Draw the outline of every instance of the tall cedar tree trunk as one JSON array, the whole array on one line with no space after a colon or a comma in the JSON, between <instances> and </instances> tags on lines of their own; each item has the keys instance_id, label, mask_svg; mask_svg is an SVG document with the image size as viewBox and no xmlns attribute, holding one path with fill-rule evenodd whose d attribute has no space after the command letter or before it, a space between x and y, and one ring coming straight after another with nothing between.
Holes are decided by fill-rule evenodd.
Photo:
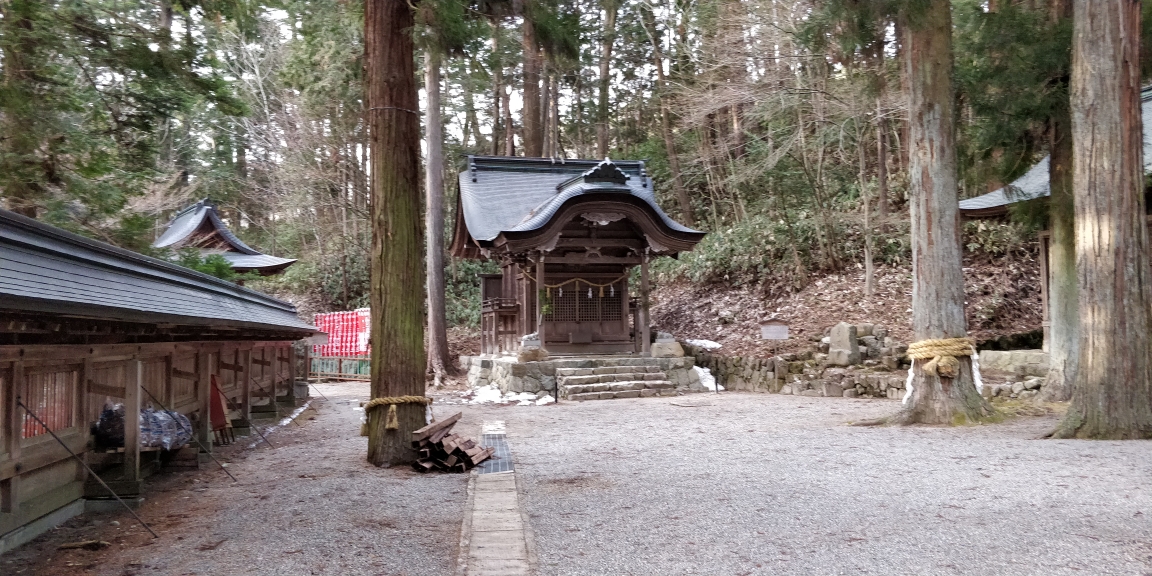
<instances>
[{"instance_id":1,"label":"tall cedar tree trunk","mask_svg":"<svg viewBox=\"0 0 1152 576\"><path fill-rule=\"evenodd\" d=\"M611 62L619 4L619 0L603 0L602 4L605 15L604 25L601 29L602 39L601 52L599 66L599 84L597 116L597 159L602 159L608 157L609 143L609 135L608 128L610 111L609 106L609 92L611 68Z\"/></svg>"},{"instance_id":2,"label":"tall cedar tree trunk","mask_svg":"<svg viewBox=\"0 0 1152 576\"><path fill-rule=\"evenodd\" d=\"M1148 241L1143 190L1139 52L1141 4L1136 0L1075 0L1074 9L1073 54L1070 98L1073 135L1073 181L1079 298L1080 356L1070 408L1056 431L1056 437L1107 438L1152 438L1152 363L1149 336L1152 295L1149 284Z\"/></svg>"},{"instance_id":3,"label":"tall cedar tree trunk","mask_svg":"<svg viewBox=\"0 0 1152 576\"><path fill-rule=\"evenodd\" d=\"M427 101L426 119L427 161L425 168L426 198L426 211L425 224L427 232L426 251L426 271L428 318L428 361L434 375L435 386L440 386L449 366L445 298L444 256L444 181L443 132L441 114L440 72L441 60L435 49L430 47L425 50L425 86Z\"/></svg>"},{"instance_id":4,"label":"tall cedar tree trunk","mask_svg":"<svg viewBox=\"0 0 1152 576\"><path fill-rule=\"evenodd\" d=\"M419 157L420 131L414 63L414 46L409 31L414 26L412 10L407 2L372 2L365 2L365 92L370 138L372 210L371 285L371 395L375 398L425 394L424 306L423 231L420 209ZM386 409L376 409L369 414L368 461L377 466L411 463L416 457L410 445L411 432L425 425L425 406L418 404L397 405L399 430L385 430Z\"/></svg>"},{"instance_id":5,"label":"tall cedar tree trunk","mask_svg":"<svg viewBox=\"0 0 1152 576\"><path fill-rule=\"evenodd\" d=\"M964 284L959 219L952 77L953 66L950 0L929 0L905 21L905 65L909 88L910 139L909 143L911 232L913 267L912 321L915 340L965 337ZM943 424L974 422L992 413L991 407L974 386L971 357L958 357L960 368L956 379L925 374L923 367L929 360L915 360L911 396L894 421L901 424L918 423Z\"/></svg>"},{"instance_id":6,"label":"tall cedar tree trunk","mask_svg":"<svg viewBox=\"0 0 1152 576\"><path fill-rule=\"evenodd\" d=\"M659 96L660 104L662 138L665 146L672 178L674 192L680 206L683 223L690 227L695 227L695 216L689 195L683 181L680 164L671 127L669 96L667 90L667 80L664 71L664 56L656 35L656 26L654 14L648 4L643 4L641 8L643 25L652 45L653 64L657 72L656 85L656 91Z\"/></svg>"},{"instance_id":7,"label":"tall cedar tree trunk","mask_svg":"<svg viewBox=\"0 0 1152 576\"><path fill-rule=\"evenodd\" d=\"M525 157L541 157L543 149L543 138L540 83L542 64L539 45L532 16L531 3L535 0L522 0L522 8L519 12L523 15L522 34L523 62L523 84L521 121L523 130L523 139L522 143Z\"/></svg>"},{"instance_id":8,"label":"tall cedar tree trunk","mask_svg":"<svg viewBox=\"0 0 1152 576\"><path fill-rule=\"evenodd\" d=\"M504 131L509 127L503 123L502 106L504 89L503 82L503 66L500 55L499 36L499 21L494 19L491 23L492 27L492 46L493 64L492 77L493 85L492 140L491 155L498 155L502 154L502 148Z\"/></svg>"},{"instance_id":9,"label":"tall cedar tree trunk","mask_svg":"<svg viewBox=\"0 0 1152 576\"><path fill-rule=\"evenodd\" d=\"M1079 330L1075 235L1075 220L1072 173L1073 151L1070 110L1062 106L1050 119L1049 126L1050 152L1050 184L1049 215L1051 235L1048 255L1049 343L1050 368L1041 395L1045 401L1066 401L1071 398L1079 356ZM1057 23L1072 16L1071 0L1052 0L1049 7L1052 23Z\"/></svg>"}]
</instances>

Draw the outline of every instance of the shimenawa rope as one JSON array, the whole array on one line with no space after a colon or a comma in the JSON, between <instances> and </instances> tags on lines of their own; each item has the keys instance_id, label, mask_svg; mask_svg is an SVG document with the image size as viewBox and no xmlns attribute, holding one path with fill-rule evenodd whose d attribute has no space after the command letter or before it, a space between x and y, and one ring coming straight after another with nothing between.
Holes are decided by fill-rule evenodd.
<instances>
[{"instance_id":1,"label":"shimenawa rope","mask_svg":"<svg viewBox=\"0 0 1152 576\"><path fill-rule=\"evenodd\" d=\"M606 283L595 283L582 278L573 278L557 284L542 284L547 290L548 297L551 297L551 288L561 288L566 285L572 283L576 283L576 291L580 291L580 283L588 284L590 288L595 287L599 288L599 297L604 298L604 288L612 286L621 280L628 278L630 274L625 274ZM532 277L529 273L524 272L525 276L534 283L537 283L536 279Z\"/></svg>"},{"instance_id":2,"label":"shimenawa rope","mask_svg":"<svg viewBox=\"0 0 1152 576\"><path fill-rule=\"evenodd\" d=\"M392 430L398 429L399 426L397 417L396 406L400 404L416 404L427 405L433 402L433 398L422 396L407 395L396 397L384 397L374 398L364 405L365 414L377 407L386 405L389 406L386 418L385 429Z\"/></svg>"},{"instance_id":3,"label":"shimenawa rope","mask_svg":"<svg viewBox=\"0 0 1152 576\"><path fill-rule=\"evenodd\" d=\"M927 339L909 344L908 353L909 358L916 360L929 360L922 368L926 374L950 378L956 378L960 364L956 357L961 356L974 356L976 352L974 342L971 338Z\"/></svg>"}]
</instances>

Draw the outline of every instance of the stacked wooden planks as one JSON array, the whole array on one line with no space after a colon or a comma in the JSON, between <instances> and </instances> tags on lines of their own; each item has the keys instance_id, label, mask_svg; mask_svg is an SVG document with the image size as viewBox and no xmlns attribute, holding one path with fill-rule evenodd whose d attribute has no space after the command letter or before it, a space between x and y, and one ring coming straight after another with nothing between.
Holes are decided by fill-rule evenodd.
<instances>
[{"instance_id":1,"label":"stacked wooden planks","mask_svg":"<svg viewBox=\"0 0 1152 576\"><path fill-rule=\"evenodd\" d=\"M450 472L461 472L469 470L492 456L496 449L482 447L473 440L451 433L451 429L463 414L458 413L450 417L412 432L412 447L418 452L418 459L413 464L414 469L420 472L429 472L435 470Z\"/></svg>"}]
</instances>

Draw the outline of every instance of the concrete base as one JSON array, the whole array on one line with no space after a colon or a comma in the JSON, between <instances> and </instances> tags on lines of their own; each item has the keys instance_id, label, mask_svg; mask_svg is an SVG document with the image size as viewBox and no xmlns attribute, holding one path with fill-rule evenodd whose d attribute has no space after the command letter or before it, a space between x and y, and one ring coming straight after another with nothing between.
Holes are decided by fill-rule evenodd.
<instances>
[{"instance_id":1,"label":"concrete base","mask_svg":"<svg viewBox=\"0 0 1152 576\"><path fill-rule=\"evenodd\" d=\"M115 499L84 499L83 513L103 513L124 511L124 507L120 502ZM121 500L133 510L138 509L145 499L142 497L121 498Z\"/></svg>"},{"instance_id":2,"label":"concrete base","mask_svg":"<svg viewBox=\"0 0 1152 576\"><path fill-rule=\"evenodd\" d=\"M85 512L85 499L78 499L66 505L21 527L0 536L0 555L10 551L34 539L40 535L56 527L70 519Z\"/></svg>"}]
</instances>

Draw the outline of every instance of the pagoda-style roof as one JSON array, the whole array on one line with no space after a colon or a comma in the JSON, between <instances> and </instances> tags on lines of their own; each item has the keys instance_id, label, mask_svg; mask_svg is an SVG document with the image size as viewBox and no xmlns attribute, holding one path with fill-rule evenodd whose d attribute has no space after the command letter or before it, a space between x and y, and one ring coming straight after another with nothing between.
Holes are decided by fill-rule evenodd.
<instances>
[{"instance_id":1,"label":"pagoda-style roof","mask_svg":"<svg viewBox=\"0 0 1152 576\"><path fill-rule=\"evenodd\" d=\"M145 333L189 338L212 339L223 334L235 338L295 340L315 333L318 329L299 319L294 305L218 278L77 235L7 211L0 212L0 298L0 318L27 318L30 322L54 318L66 328L67 321L113 322L137 326L152 325Z\"/></svg>"},{"instance_id":2,"label":"pagoda-style roof","mask_svg":"<svg viewBox=\"0 0 1152 576\"><path fill-rule=\"evenodd\" d=\"M703 238L704 233L684 226L670 218L657 204L651 180L642 161L584 160L508 157L469 156L468 169L459 175L459 190L452 251L457 257L477 257L495 252L512 254L526 252L553 244L566 223L576 218L596 219L598 214L610 220L627 219L647 241L647 249L655 255L672 255L690 249Z\"/></svg>"},{"instance_id":3,"label":"pagoda-style roof","mask_svg":"<svg viewBox=\"0 0 1152 576\"><path fill-rule=\"evenodd\" d=\"M205 199L178 212L166 230L152 245L156 248L175 248L194 247L200 249L203 255L218 254L231 263L233 269L240 273L254 271L262 275L269 275L278 273L297 261L264 254L252 248L239 239L225 224L219 215L214 204L209 199Z\"/></svg>"}]
</instances>

